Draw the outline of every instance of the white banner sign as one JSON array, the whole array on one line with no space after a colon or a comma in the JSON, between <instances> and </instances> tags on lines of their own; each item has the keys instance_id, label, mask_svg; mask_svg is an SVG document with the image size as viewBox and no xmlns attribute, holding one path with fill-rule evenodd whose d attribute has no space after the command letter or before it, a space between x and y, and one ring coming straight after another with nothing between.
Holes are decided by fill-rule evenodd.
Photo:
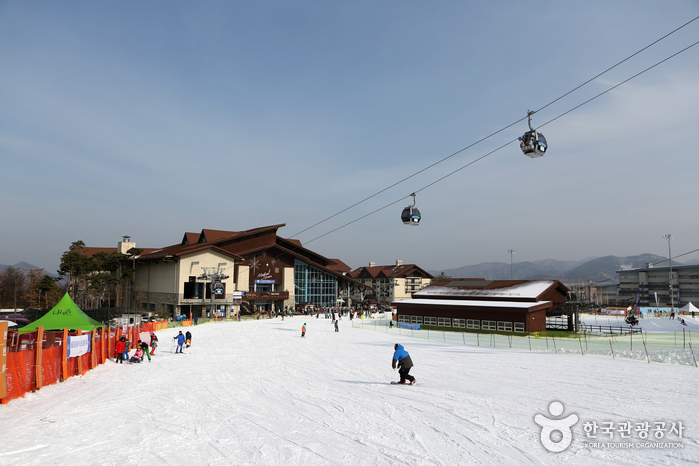
<instances>
[{"instance_id":1,"label":"white banner sign","mask_svg":"<svg viewBox=\"0 0 699 466\"><path fill-rule=\"evenodd\" d=\"M80 356L89 352L90 348L91 341L90 334L84 334L86 335L74 336L68 336L68 349L67 356L68 358Z\"/></svg>"}]
</instances>

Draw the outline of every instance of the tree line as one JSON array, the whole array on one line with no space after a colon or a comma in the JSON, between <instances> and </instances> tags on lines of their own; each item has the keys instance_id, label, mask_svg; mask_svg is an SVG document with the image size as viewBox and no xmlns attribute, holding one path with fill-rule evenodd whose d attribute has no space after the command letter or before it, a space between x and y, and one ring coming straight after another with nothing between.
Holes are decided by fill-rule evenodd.
<instances>
[{"instance_id":1,"label":"tree line","mask_svg":"<svg viewBox=\"0 0 699 466\"><path fill-rule=\"evenodd\" d=\"M142 249L132 248L125 254L117 252L99 252L89 255L85 250L85 243L81 240L72 243L62 255L57 277L46 274L43 269L23 270L17 267L7 266L0 274L0 307L7 309L22 309L27 308L42 309L51 309L68 292L79 307L83 308L122 307L130 306L129 297L133 294L132 283L133 270L131 258L141 253Z\"/></svg>"}]
</instances>

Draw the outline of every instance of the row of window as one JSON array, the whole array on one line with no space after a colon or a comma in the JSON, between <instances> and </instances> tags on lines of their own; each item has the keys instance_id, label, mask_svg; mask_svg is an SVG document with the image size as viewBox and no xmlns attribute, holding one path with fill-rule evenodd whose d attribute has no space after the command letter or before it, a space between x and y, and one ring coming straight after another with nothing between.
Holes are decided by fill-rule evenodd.
<instances>
[{"instance_id":1,"label":"row of window","mask_svg":"<svg viewBox=\"0 0 699 466\"><path fill-rule=\"evenodd\" d=\"M398 322L428 325L446 327L452 327L474 329L493 330L505 332L520 332L525 332L525 327L523 322L511 322L499 321L464 319L456 318L432 317L412 316L408 315L398 315Z\"/></svg>"}]
</instances>

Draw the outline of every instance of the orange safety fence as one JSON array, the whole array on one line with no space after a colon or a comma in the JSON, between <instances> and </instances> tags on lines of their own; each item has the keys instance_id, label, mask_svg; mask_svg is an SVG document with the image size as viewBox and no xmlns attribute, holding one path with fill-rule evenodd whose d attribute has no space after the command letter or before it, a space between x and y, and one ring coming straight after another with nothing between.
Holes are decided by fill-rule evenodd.
<instances>
[{"instance_id":1,"label":"orange safety fence","mask_svg":"<svg viewBox=\"0 0 699 466\"><path fill-rule=\"evenodd\" d=\"M0 404L7 404L10 400L23 397L25 393L32 392L44 386L54 384L76 375L84 375L90 370L116 356L116 342L121 335L125 336L131 343L130 347L133 348L138 340L140 332L153 332L167 328L167 321L147 323L125 327L107 328L96 330L94 335L90 334L91 346L90 351L78 357L64 358L64 331L45 331L41 329L30 333L19 334L17 330L9 330L4 326L0 326L0 347L0 357L5 357L5 371L0 373L0 385L6 390L0 390ZM81 331L66 331L66 336L75 336L82 333ZM41 334L41 342L36 340ZM41 367L38 375L36 367ZM0 370L3 363L0 359Z\"/></svg>"}]
</instances>

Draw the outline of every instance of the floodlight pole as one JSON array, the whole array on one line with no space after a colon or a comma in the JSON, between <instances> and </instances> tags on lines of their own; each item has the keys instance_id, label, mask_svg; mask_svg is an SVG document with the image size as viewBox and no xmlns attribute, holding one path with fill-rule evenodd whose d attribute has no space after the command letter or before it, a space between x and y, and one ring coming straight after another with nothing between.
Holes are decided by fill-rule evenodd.
<instances>
[{"instance_id":1,"label":"floodlight pole","mask_svg":"<svg viewBox=\"0 0 699 466\"><path fill-rule=\"evenodd\" d=\"M671 301L671 313L674 312L674 306L673 283L672 263L671 246L671 240L673 239L671 235L669 234L661 236L666 239L668 243L669 259L669 289Z\"/></svg>"},{"instance_id":2,"label":"floodlight pole","mask_svg":"<svg viewBox=\"0 0 699 466\"><path fill-rule=\"evenodd\" d=\"M515 252L515 250L511 249L507 251L511 254L511 275L510 279L513 280L513 255Z\"/></svg>"}]
</instances>

